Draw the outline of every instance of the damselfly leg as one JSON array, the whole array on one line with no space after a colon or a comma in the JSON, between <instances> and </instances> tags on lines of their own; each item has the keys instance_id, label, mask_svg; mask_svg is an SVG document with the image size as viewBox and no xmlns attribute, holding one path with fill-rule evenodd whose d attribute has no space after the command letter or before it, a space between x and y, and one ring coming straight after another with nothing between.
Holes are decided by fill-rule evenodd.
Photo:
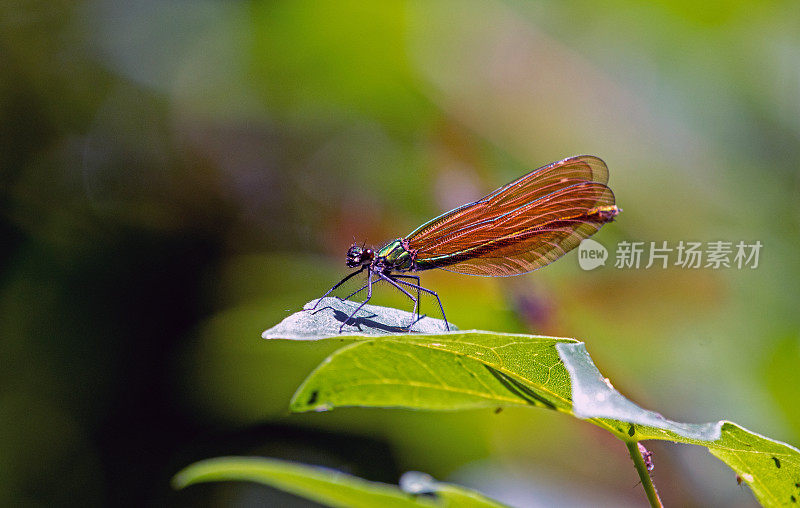
<instances>
[{"instance_id":1,"label":"damselfly leg","mask_svg":"<svg viewBox=\"0 0 800 508\"><path fill-rule=\"evenodd\" d=\"M360 268L360 269L353 272L346 276L336 284L328 290L325 294L320 297L312 308L307 310L315 310L321 301L326 297L332 292L338 288L343 284L356 275L362 272L368 267L365 265ZM362 289L356 292L357 293L364 289L362 286ZM349 298L354 295L350 295Z\"/></svg>"},{"instance_id":2,"label":"damselfly leg","mask_svg":"<svg viewBox=\"0 0 800 508\"><path fill-rule=\"evenodd\" d=\"M415 284L405 281L397 280L396 282L407 286L415 289L419 292L420 291L425 292L435 297L437 301L441 313L446 326L446 330L450 332L449 322L447 321L439 295L435 291L422 287L419 283ZM396 275L392 275L392 277L397 277ZM407 277L415 277L413 276L404 276ZM416 276L417 280L420 279Z\"/></svg>"},{"instance_id":3,"label":"damselfly leg","mask_svg":"<svg viewBox=\"0 0 800 508\"><path fill-rule=\"evenodd\" d=\"M372 287L373 281L372 276L372 272L370 271L368 276L367 287L368 294L367 297L342 323L338 332L341 333L345 325L368 303L372 296Z\"/></svg>"},{"instance_id":4,"label":"damselfly leg","mask_svg":"<svg viewBox=\"0 0 800 508\"><path fill-rule=\"evenodd\" d=\"M366 289L368 294L366 299L350 314L340 327L340 332L370 300L372 296L372 285L379 280L384 280L400 291L413 302L412 321L408 328L409 332L414 324L421 319L420 309L421 293L424 292L435 297L447 329L449 331L449 323L447 322L441 301L437 293L421 286L419 276L400 274L388 274L378 271L370 271L367 282L358 289L354 291L341 300L346 301ZM327 295L342 284L347 280L343 280L322 297ZM404 286L416 290L416 297L403 287ZM399 279L412 279L414 283ZM361 272L360 270L351 274L351 276ZM374 273L379 278L373 278Z\"/></svg>"}]
</instances>

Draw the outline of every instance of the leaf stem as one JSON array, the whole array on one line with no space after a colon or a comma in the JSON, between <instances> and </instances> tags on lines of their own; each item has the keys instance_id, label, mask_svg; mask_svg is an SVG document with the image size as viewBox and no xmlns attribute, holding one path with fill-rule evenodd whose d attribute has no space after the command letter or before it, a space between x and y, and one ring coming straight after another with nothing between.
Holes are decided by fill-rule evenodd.
<instances>
[{"instance_id":1,"label":"leaf stem","mask_svg":"<svg viewBox=\"0 0 800 508\"><path fill-rule=\"evenodd\" d=\"M627 447L641 481L651 507L656 508L664 508L656 490L644 459L636 441L626 441Z\"/></svg>"}]
</instances>

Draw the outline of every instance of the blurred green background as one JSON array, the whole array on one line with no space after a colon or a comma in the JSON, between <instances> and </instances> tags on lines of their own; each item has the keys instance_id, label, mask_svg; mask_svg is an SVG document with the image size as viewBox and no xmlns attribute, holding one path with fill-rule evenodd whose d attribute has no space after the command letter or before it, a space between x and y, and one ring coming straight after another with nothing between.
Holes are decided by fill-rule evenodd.
<instances>
[{"instance_id":1,"label":"blurred green background","mask_svg":"<svg viewBox=\"0 0 800 508\"><path fill-rule=\"evenodd\" d=\"M256 454L336 467L373 480L395 482L402 471L419 470L470 486L516 506L554 505L641 506L645 501L624 446L599 429L566 416L539 410L442 414L352 409L290 416L286 407L295 387L328 352L317 346L264 342L259 333L319 295L345 274L344 253L353 239L380 246L442 211L483 194L537 166L583 152L606 160L622 215L594 238L612 249L618 241L762 241L758 269L579 269L575 252L539 272L503 280L424 272L422 283L439 291L451 321L461 327L579 337L616 387L635 401L674 419L695 422L730 419L767 436L800 445L800 312L800 6L795 2L565 2L327 2L171 0L0 1L0 163L2 177L0 275L0 505L305 505L266 488L242 484L204 485L174 494L167 484L172 474L195 459L228 454ZM729 470L701 448L654 442L656 483L669 506L750 506L755 501ZM378 301L392 301L387 288L379 288Z\"/></svg>"}]
</instances>

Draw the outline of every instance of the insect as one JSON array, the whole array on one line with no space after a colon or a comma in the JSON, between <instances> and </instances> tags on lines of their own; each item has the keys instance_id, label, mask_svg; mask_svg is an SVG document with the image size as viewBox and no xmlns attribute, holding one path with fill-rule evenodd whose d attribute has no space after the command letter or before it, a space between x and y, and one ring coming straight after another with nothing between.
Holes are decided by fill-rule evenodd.
<instances>
[{"instance_id":1,"label":"insect","mask_svg":"<svg viewBox=\"0 0 800 508\"><path fill-rule=\"evenodd\" d=\"M413 315L418 315L420 293L424 292L435 297L448 331L449 327L439 294L420 285L420 277L411 273L438 268L462 274L482 276L510 276L523 274L540 268L558 259L616 217L622 211L615 204L614 194L607 185L608 171L606 164L596 156L582 155L567 158L536 169L474 202L462 205L427 222L403 238L394 239L376 251L354 243L346 253L346 266L356 269L327 291L317 303L354 276L367 272L366 284L342 300L348 299L366 289L368 297L341 323L340 332L371 298L373 283L383 280L394 286L414 302Z\"/></svg>"}]
</instances>

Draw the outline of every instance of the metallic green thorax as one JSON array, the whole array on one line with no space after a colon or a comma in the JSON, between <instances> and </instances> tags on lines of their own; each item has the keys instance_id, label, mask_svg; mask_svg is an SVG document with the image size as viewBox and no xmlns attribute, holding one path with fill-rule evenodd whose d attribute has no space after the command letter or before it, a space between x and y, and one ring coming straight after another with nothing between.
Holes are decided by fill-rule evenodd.
<instances>
[{"instance_id":1,"label":"metallic green thorax","mask_svg":"<svg viewBox=\"0 0 800 508\"><path fill-rule=\"evenodd\" d=\"M408 271L412 269L414 264L414 260L412 254L404 244L403 239L397 239L382 247L377 253L377 258L378 264L396 271Z\"/></svg>"}]
</instances>

